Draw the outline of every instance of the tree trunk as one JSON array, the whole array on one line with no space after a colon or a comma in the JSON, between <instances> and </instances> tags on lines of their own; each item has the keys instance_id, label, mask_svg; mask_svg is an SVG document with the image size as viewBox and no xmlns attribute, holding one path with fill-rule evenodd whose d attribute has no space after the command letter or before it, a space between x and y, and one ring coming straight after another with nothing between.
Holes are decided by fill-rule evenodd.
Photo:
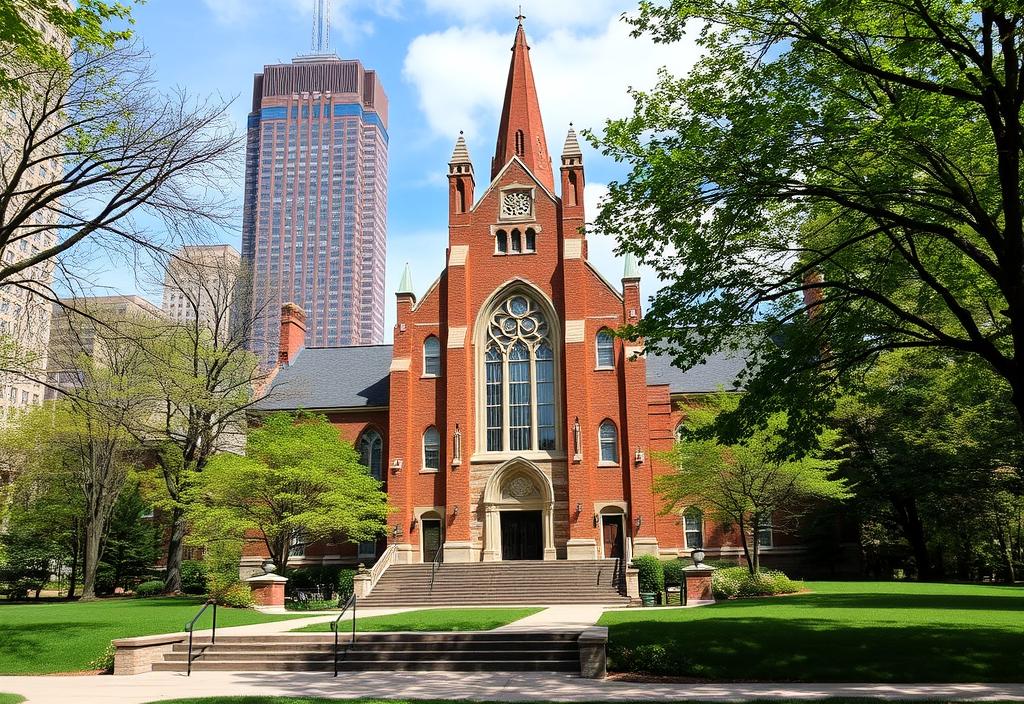
<instances>
[{"instance_id":1,"label":"tree trunk","mask_svg":"<svg viewBox=\"0 0 1024 704\"><path fill-rule=\"evenodd\" d=\"M89 521L85 527L85 541L83 557L83 585L81 601L96 599L95 584L98 567L103 530L99 521Z\"/></svg>"},{"instance_id":2,"label":"tree trunk","mask_svg":"<svg viewBox=\"0 0 1024 704\"><path fill-rule=\"evenodd\" d=\"M761 522L755 514L752 529L752 540L753 544L752 548L753 560L753 566L751 572L752 575L757 575L760 568L759 560L760 546L760 532Z\"/></svg>"},{"instance_id":3,"label":"tree trunk","mask_svg":"<svg viewBox=\"0 0 1024 704\"><path fill-rule=\"evenodd\" d=\"M892 496L891 501L899 524L911 547L914 558L917 565L917 578L921 581L927 581L933 577L933 573L924 528L917 510L916 499Z\"/></svg>"},{"instance_id":4,"label":"tree trunk","mask_svg":"<svg viewBox=\"0 0 1024 704\"><path fill-rule=\"evenodd\" d=\"M748 570L752 576L754 573L754 560L751 555L746 535L745 522L741 515L738 522L738 526L740 535L741 543L747 563Z\"/></svg>"},{"instance_id":5,"label":"tree trunk","mask_svg":"<svg viewBox=\"0 0 1024 704\"><path fill-rule=\"evenodd\" d=\"M78 538L78 531L76 526L73 532L71 551L71 558L70 573L68 579L68 583L67 600L73 600L75 591L77 585L78 569L79 564L80 542Z\"/></svg>"},{"instance_id":6,"label":"tree trunk","mask_svg":"<svg viewBox=\"0 0 1024 704\"><path fill-rule=\"evenodd\" d=\"M183 509L177 506L172 511L170 536L168 546L164 592L171 594L180 592L182 587L181 578L181 566L183 559L183 552L186 523Z\"/></svg>"}]
</instances>

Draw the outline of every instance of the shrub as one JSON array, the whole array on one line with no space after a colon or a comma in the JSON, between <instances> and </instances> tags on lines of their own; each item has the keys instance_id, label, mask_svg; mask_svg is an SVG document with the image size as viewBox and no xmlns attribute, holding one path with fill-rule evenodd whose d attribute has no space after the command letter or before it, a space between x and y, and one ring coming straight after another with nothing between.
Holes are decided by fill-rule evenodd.
<instances>
[{"instance_id":1,"label":"shrub","mask_svg":"<svg viewBox=\"0 0 1024 704\"><path fill-rule=\"evenodd\" d=\"M193 560L182 561L181 568L181 589L183 593L193 595L199 595L207 593L207 571L205 565L201 562Z\"/></svg>"},{"instance_id":2,"label":"shrub","mask_svg":"<svg viewBox=\"0 0 1024 704\"><path fill-rule=\"evenodd\" d=\"M667 646L660 644L644 644L635 646L620 646L610 645L608 654L609 658L608 666L611 671L662 675L701 675L700 668L687 656L682 648Z\"/></svg>"},{"instance_id":3,"label":"shrub","mask_svg":"<svg viewBox=\"0 0 1024 704\"><path fill-rule=\"evenodd\" d=\"M209 598L214 599L218 605L239 608L250 608L254 604L249 586L239 581L236 575L216 574L208 575Z\"/></svg>"},{"instance_id":4,"label":"shrub","mask_svg":"<svg viewBox=\"0 0 1024 704\"><path fill-rule=\"evenodd\" d=\"M658 558L652 555L643 555L633 560L633 564L638 570L639 589L641 593L659 592L664 589L664 571L662 563Z\"/></svg>"},{"instance_id":5,"label":"shrub","mask_svg":"<svg viewBox=\"0 0 1024 704\"><path fill-rule=\"evenodd\" d=\"M767 596L781 594L794 593L802 589L802 583L790 579L784 573L773 570L761 570L758 574L751 576L747 567L733 567L716 570L712 576L712 590L717 601L739 597Z\"/></svg>"},{"instance_id":6,"label":"shrub","mask_svg":"<svg viewBox=\"0 0 1024 704\"><path fill-rule=\"evenodd\" d=\"M341 569L338 574L337 581L337 587L340 601L344 602L352 595L354 588L353 582L356 571L352 569Z\"/></svg>"},{"instance_id":7,"label":"shrub","mask_svg":"<svg viewBox=\"0 0 1024 704\"><path fill-rule=\"evenodd\" d=\"M293 601L286 603L286 609L294 611L318 611L329 610L338 608L338 602L335 600L307 599L305 602Z\"/></svg>"},{"instance_id":8,"label":"shrub","mask_svg":"<svg viewBox=\"0 0 1024 704\"><path fill-rule=\"evenodd\" d=\"M677 587L681 584L686 564L683 559L672 559L662 562L665 586Z\"/></svg>"},{"instance_id":9,"label":"shrub","mask_svg":"<svg viewBox=\"0 0 1024 704\"><path fill-rule=\"evenodd\" d=\"M134 593L136 597L143 598L158 596L164 591L164 582L159 580L151 580L139 584L135 589Z\"/></svg>"},{"instance_id":10,"label":"shrub","mask_svg":"<svg viewBox=\"0 0 1024 704\"><path fill-rule=\"evenodd\" d=\"M106 674L112 674L114 669L116 649L112 643L107 645L103 654L88 663L88 668L92 670L97 670Z\"/></svg>"}]
</instances>

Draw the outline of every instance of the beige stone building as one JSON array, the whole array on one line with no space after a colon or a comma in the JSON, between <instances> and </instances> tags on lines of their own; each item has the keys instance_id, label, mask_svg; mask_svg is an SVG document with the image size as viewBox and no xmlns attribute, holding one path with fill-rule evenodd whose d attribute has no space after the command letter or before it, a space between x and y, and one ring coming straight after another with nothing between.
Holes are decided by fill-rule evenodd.
<instances>
[{"instance_id":1,"label":"beige stone building","mask_svg":"<svg viewBox=\"0 0 1024 704\"><path fill-rule=\"evenodd\" d=\"M51 304L47 297L53 281L53 262L43 262L26 270L15 280L9 280L0 287L0 428L17 418L18 412L41 402L45 394L44 379L48 368L47 353L50 332ZM6 265L33 255L55 243L59 207L55 204L39 212L17 228L15 234L0 250L0 259ZM15 177L14 166L19 160L10 157L20 152L25 128L14 106L1 106L0 111L0 188L6 188ZM16 190L32 192L42 184L59 180L62 168L55 143L52 159L41 161L17 176ZM67 46L66 40L60 32L43 21L41 16L33 15L31 19L48 44Z\"/></svg>"},{"instance_id":2,"label":"beige stone building","mask_svg":"<svg viewBox=\"0 0 1024 704\"><path fill-rule=\"evenodd\" d=\"M163 286L162 309L167 318L176 324L188 324L196 320L221 339L225 339L230 331L232 307L241 264L239 252L230 244L185 246L176 252L168 266Z\"/></svg>"}]
</instances>

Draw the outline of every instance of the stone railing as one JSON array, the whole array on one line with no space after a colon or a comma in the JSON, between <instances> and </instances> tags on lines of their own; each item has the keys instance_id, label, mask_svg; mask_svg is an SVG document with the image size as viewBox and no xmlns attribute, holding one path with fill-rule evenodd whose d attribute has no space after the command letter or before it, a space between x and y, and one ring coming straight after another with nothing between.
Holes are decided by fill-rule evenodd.
<instances>
[{"instance_id":1,"label":"stone railing","mask_svg":"<svg viewBox=\"0 0 1024 704\"><path fill-rule=\"evenodd\" d=\"M357 599L368 596L386 570L394 563L397 552L397 546L394 544L388 546L371 569L362 573L356 574L353 580L353 589Z\"/></svg>"}]
</instances>

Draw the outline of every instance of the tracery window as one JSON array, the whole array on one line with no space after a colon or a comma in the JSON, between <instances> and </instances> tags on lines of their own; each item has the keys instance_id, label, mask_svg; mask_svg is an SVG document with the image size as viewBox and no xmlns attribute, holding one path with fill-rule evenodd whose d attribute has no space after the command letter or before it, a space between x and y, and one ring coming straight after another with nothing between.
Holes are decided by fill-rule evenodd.
<instances>
[{"instance_id":1,"label":"tracery window","mask_svg":"<svg viewBox=\"0 0 1024 704\"><path fill-rule=\"evenodd\" d=\"M369 468L371 475L380 482L382 478L382 439L380 434L375 430L371 428L366 430L360 437L357 446L360 456L360 463Z\"/></svg>"},{"instance_id":2,"label":"tracery window","mask_svg":"<svg viewBox=\"0 0 1024 704\"><path fill-rule=\"evenodd\" d=\"M488 323L486 346L484 351L486 424L486 449L490 452L542 450L556 450L554 354L549 335L549 324L539 307L526 295L514 294L497 306Z\"/></svg>"}]
</instances>

